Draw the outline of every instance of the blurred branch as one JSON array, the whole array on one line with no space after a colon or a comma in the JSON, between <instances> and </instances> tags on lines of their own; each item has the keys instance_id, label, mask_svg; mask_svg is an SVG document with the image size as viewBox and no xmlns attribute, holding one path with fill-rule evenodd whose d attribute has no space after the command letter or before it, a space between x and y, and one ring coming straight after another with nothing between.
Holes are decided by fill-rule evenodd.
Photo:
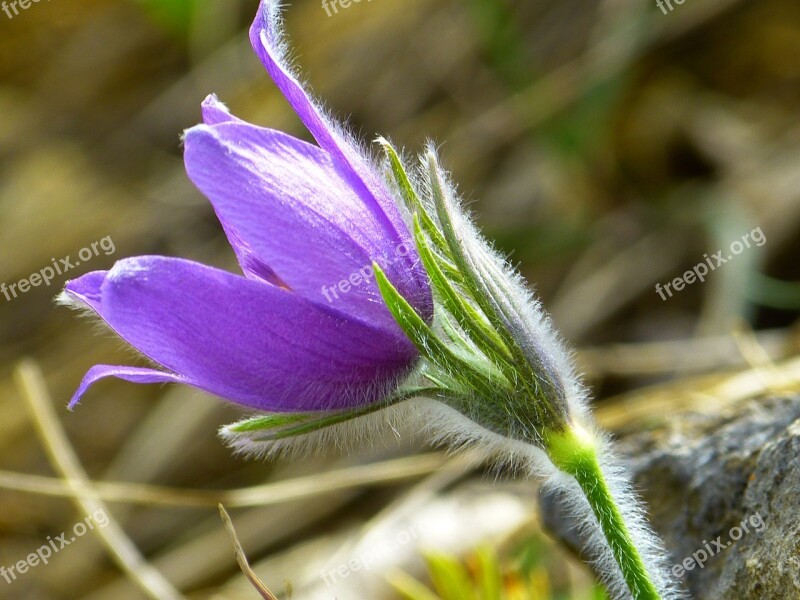
<instances>
[{"instance_id":1,"label":"blurred branch","mask_svg":"<svg viewBox=\"0 0 800 600\"><path fill-rule=\"evenodd\" d=\"M242 571L253 586L265 600L278 600L260 579L250 566L249 562L242 546L239 540L230 517L221 503L218 507L225 527L232 541L237 562Z\"/></svg>"},{"instance_id":2,"label":"blurred branch","mask_svg":"<svg viewBox=\"0 0 800 600\"><path fill-rule=\"evenodd\" d=\"M447 459L443 453L434 452L426 454L336 470L277 482L230 490L183 489L131 483L94 481L88 490L75 490L76 481L69 478L59 479L0 470L0 488L60 497L96 497L108 502L168 506L199 507L215 507L221 503L234 507L258 507L294 501L335 491L356 487L389 484L420 477L436 471L446 463Z\"/></svg>"},{"instance_id":3,"label":"blurred branch","mask_svg":"<svg viewBox=\"0 0 800 600\"><path fill-rule=\"evenodd\" d=\"M743 354L741 346L732 335L721 335L699 338L628 344L617 344L580 350L577 355L581 370L589 378L608 376L637 377L681 373L689 373L746 366L749 362ZM773 360L785 359L800 352L800 336L797 331L783 329L758 332L754 337L765 353Z\"/></svg>"},{"instance_id":4,"label":"blurred branch","mask_svg":"<svg viewBox=\"0 0 800 600\"><path fill-rule=\"evenodd\" d=\"M561 331L568 339L580 338L604 320L615 314L641 296L644 291L652 288L653 282L673 271L686 250L676 243L676 233L671 231L650 233L635 242L616 249L616 253L600 264L596 262L597 248L593 246L587 250L584 261L578 263L567 276L558 294L551 303L550 311Z\"/></svg>"},{"instance_id":5,"label":"blurred branch","mask_svg":"<svg viewBox=\"0 0 800 600\"><path fill-rule=\"evenodd\" d=\"M735 402L771 394L796 393L800 387L800 356L775 364L768 364L731 373L717 373L643 388L605 401L599 406L597 414L598 420L603 427L612 431L619 431L624 428L639 428L664 422L678 413L691 411L696 413L717 414L725 407Z\"/></svg>"},{"instance_id":6,"label":"blurred branch","mask_svg":"<svg viewBox=\"0 0 800 600\"><path fill-rule=\"evenodd\" d=\"M95 492L55 413L39 367L31 360L23 360L17 366L14 374L51 465L63 476L76 505L87 514L104 513L108 520L107 525L94 529L100 537L117 563L142 590L147 596L156 600L181 600L185 597L178 591L155 569L147 562Z\"/></svg>"}]
</instances>

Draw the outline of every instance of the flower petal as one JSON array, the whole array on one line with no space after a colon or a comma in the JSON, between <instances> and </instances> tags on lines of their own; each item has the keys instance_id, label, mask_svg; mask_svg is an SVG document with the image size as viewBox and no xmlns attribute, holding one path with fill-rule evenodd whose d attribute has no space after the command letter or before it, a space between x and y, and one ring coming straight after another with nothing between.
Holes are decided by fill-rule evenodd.
<instances>
[{"instance_id":1,"label":"flower petal","mask_svg":"<svg viewBox=\"0 0 800 600\"><path fill-rule=\"evenodd\" d=\"M89 304L122 338L169 372L130 370L113 371L113 367L97 367L88 373L72 404L89 385L101 377L116 376L137 381L181 381L244 405L262 410L285 411L308 411L359 406L373 402L388 394L416 357L415 349L402 334L381 329L305 300L294 293L259 280L249 279L186 260L152 256L121 260L101 278L98 271L67 283L66 294Z\"/></svg>"},{"instance_id":2,"label":"flower petal","mask_svg":"<svg viewBox=\"0 0 800 600\"><path fill-rule=\"evenodd\" d=\"M229 112L228 108L213 94L209 94L201 105L203 118L203 122L208 125L212 125L227 122L243 122Z\"/></svg>"},{"instance_id":3,"label":"flower petal","mask_svg":"<svg viewBox=\"0 0 800 600\"><path fill-rule=\"evenodd\" d=\"M88 370L68 405L70 410L76 406L87 389L96 382L105 378L114 377L135 383L191 383L178 375L147 368L110 365L96 365Z\"/></svg>"},{"instance_id":4,"label":"flower petal","mask_svg":"<svg viewBox=\"0 0 800 600\"><path fill-rule=\"evenodd\" d=\"M324 112L305 90L284 60L280 26L279 3L274 0L263 0L250 30L251 43L258 57L276 84L305 125L323 149L330 154L334 165L372 214L381 222L386 236L396 248L401 242L413 246L410 235L399 210L387 187L368 160L359 149L358 143L333 121L325 116ZM432 306L427 280L415 253L403 260L415 287L408 289L399 288L418 310L429 312Z\"/></svg>"},{"instance_id":5,"label":"flower petal","mask_svg":"<svg viewBox=\"0 0 800 600\"><path fill-rule=\"evenodd\" d=\"M106 276L107 271L92 271L74 280L68 281L66 290L74 298L79 300L89 307L96 311L100 310L100 288Z\"/></svg>"},{"instance_id":6,"label":"flower petal","mask_svg":"<svg viewBox=\"0 0 800 600\"><path fill-rule=\"evenodd\" d=\"M385 266L391 280L414 301L422 296L414 271L409 269L406 260L410 246L394 246L386 239L380 226L334 169L330 157L319 148L277 131L229 120L212 126L200 125L187 131L184 137L186 172L198 188L210 199L246 274L286 287L315 302L326 299L347 314L362 316L390 328L394 322L382 302L374 279L361 277L361 281L342 294L327 290L360 271L366 273L375 259ZM222 118L219 108L211 102L207 105L215 120Z\"/></svg>"}]
</instances>

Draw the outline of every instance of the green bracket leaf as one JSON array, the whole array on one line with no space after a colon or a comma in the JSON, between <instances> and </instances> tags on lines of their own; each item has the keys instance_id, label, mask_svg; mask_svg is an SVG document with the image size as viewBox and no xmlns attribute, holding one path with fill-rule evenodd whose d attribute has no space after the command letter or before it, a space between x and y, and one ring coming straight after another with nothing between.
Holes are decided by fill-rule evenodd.
<instances>
[{"instance_id":1,"label":"green bracket leaf","mask_svg":"<svg viewBox=\"0 0 800 600\"><path fill-rule=\"evenodd\" d=\"M478 347L499 365L512 366L507 363L513 357L502 339L490 325L483 314L471 304L463 298L462 294L455 288L441 268L439 259L429 248L424 237L418 216L414 215L414 236L419 253L433 286L438 293L447 309Z\"/></svg>"},{"instance_id":2,"label":"green bracket leaf","mask_svg":"<svg viewBox=\"0 0 800 600\"><path fill-rule=\"evenodd\" d=\"M379 289L384 301L397 322L422 355L433 364L438 366L448 373L458 373L460 377L469 382L473 388L489 399L493 396L499 382L491 374L486 372L486 365L480 365L456 354L438 337L392 284L377 263L372 264Z\"/></svg>"},{"instance_id":3,"label":"green bracket leaf","mask_svg":"<svg viewBox=\"0 0 800 600\"><path fill-rule=\"evenodd\" d=\"M438 250L452 261L451 252L446 241L439 231L432 217L416 193L395 148L384 137L378 137L377 142L384 148L392 173L407 207L410 213L419 215L423 223L425 230Z\"/></svg>"}]
</instances>

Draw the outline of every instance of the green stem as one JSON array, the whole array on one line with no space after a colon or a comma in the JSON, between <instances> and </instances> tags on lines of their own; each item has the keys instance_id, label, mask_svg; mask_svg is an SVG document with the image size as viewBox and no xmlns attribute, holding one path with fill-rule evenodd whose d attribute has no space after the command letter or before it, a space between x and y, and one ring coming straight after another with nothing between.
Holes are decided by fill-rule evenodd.
<instances>
[{"instance_id":1,"label":"green stem","mask_svg":"<svg viewBox=\"0 0 800 600\"><path fill-rule=\"evenodd\" d=\"M552 432L546 436L548 454L556 467L575 478L585 495L600 525L604 535L634 600L660 600L660 596L648 573L640 554L633 541L627 526L612 494L598 460L596 446L592 436L578 425L564 431Z\"/></svg>"}]
</instances>

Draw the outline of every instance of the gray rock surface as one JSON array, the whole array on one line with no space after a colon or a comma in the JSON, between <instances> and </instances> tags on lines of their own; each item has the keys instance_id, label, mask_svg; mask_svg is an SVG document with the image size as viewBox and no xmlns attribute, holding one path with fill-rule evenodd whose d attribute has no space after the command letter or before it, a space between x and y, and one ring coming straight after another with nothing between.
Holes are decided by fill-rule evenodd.
<instances>
[{"instance_id":1,"label":"gray rock surface","mask_svg":"<svg viewBox=\"0 0 800 600\"><path fill-rule=\"evenodd\" d=\"M622 437L617 448L628 462L635 484L648 506L651 523L660 534L671 554L674 571L694 600L753 600L776 599L796 600L800 598L800 398L762 398L737 404L717 415L677 414L663 427ZM581 547L570 522L560 513L557 498L543 494L541 504L545 525L573 549Z\"/></svg>"}]
</instances>

